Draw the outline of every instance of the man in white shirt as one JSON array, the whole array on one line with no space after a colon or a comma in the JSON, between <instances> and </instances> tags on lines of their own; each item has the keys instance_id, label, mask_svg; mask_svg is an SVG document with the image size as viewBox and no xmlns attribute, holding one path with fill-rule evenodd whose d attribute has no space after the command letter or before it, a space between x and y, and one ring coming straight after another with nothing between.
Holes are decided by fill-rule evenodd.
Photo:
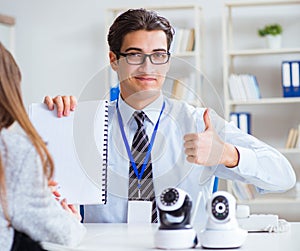
<instances>
[{"instance_id":1,"label":"man in white shirt","mask_svg":"<svg viewBox=\"0 0 300 251\"><path fill-rule=\"evenodd\" d=\"M211 195L215 176L225 179L231 179L253 184L259 192L280 192L291 188L295 183L295 174L292 167L285 157L272 147L245 133L221 118L213 110L191 106L185 102L167 98L162 95L161 90L169 69L170 55L169 51L173 36L173 29L165 18L159 16L154 12L139 9L126 11L116 18L109 31L108 38L110 49L109 55L111 67L117 72L120 83L120 95L117 101L111 102L109 106L108 151L108 193L107 204L85 206L84 222L127 222L128 207L129 163L129 154L122 133L122 129L130 146L137 126L132 114L136 111L143 111L146 115L144 125L149 139L156 129L151 154L153 178L155 195L159 196L162 190L168 187L178 187L189 193L195 203L200 190L203 195L199 209L196 213L196 223L203 225L205 221L205 203ZM75 97L59 96L53 99L47 96L44 101L51 110L56 105L58 109L58 116L68 115L69 111L75 109L76 101Z\"/></svg>"}]
</instances>

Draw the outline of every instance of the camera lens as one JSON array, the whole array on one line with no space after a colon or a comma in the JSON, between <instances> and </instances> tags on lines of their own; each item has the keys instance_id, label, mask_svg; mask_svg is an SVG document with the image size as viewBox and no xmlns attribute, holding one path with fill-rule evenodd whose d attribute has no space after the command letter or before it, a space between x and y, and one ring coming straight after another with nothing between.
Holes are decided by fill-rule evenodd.
<instances>
[{"instance_id":1,"label":"camera lens","mask_svg":"<svg viewBox=\"0 0 300 251\"><path fill-rule=\"evenodd\" d=\"M162 204L168 206L174 205L178 200L179 196L179 194L177 190L173 188L169 188L171 189L166 189L162 194L160 199L161 199Z\"/></svg>"},{"instance_id":2,"label":"camera lens","mask_svg":"<svg viewBox=\"0 0 300 251\"><path fill-rule=\"evenodd\" d=\"M223 196L217 196L217 197L213 199L212 204L212 212L215 218L219 220L223 220L227 218L229 213L229 204L227 199Z\"/></svg>"}]
</instances>

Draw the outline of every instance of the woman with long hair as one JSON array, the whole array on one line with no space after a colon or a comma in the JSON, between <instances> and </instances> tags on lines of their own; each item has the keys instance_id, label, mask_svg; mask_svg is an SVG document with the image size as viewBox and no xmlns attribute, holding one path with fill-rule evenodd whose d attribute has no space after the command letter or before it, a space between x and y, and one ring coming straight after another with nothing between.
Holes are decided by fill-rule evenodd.
<instances>
[{"instance_id":1,"label":"woman with long hair","mask_svg":"<svg viewBox=\"0 0 300 251\"><path fill-rule=\"evenodd\" d=\"M11 54L0 42L0 251L13 250L40 250L33 247L35 245L39 248L40 242L44 241L73 246L77 245L81 240L86 231L84 226L80 222L80 215L74 207L68 206L65 200L60 203L53 196L49 183L52 179L54 168L53 161L49 153L45 144L31 123L24 107L21 92L21 74L19 68ZM14 123L17 123L21 129L21 132L17 132L8 128Z\"/></svg>"}]
</instances>

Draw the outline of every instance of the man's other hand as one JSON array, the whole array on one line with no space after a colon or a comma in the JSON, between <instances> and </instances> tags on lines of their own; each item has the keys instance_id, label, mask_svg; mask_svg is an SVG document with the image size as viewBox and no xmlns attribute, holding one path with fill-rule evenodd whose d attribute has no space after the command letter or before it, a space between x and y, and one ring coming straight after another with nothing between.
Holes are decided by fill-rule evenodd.
<instances>
[{"instance_id":1,"label":"man's other hand","mask_svg":"<svg viewBox=\"0 0 300 251\"><path fill-rule=\"evenodd\" d=\"M53 110L55 107L56 105L57 111L57 115L58 117L67 116L70 114L70 111L74 111L76 107L77 103L77 101L76 97L72 96L62 96L58 95L57 97L51 98L50 96L46 96L44 99L44 103L46 104L49 109L49 110Z\"/></svg>"}]
</instances>

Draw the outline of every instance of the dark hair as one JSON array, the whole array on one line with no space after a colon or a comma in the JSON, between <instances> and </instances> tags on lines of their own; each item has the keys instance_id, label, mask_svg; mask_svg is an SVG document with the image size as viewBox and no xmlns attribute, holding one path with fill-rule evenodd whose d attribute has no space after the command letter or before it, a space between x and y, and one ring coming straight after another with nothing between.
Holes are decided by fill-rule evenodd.
<instances>
[{"instance_id":1,"label":"dark hair","mask_svg":"<svg viewBox=\"0 0 300 251\"><path fill-rule=\"evenodd\" d=\"M167 40L167 49L169 50L173 39L174 31L173 27L172 27L167 19L158 15L155 11L146 10L141 8L142 9L130 9L120 15L116 18L114 22L111 26L109 30L108 36L107 38L110 50L117 54L117 57L120 51L125 35L131 32L141 30L151 31L156 30L161 30L165 32Z\"/></svg>"}]
</instances>

